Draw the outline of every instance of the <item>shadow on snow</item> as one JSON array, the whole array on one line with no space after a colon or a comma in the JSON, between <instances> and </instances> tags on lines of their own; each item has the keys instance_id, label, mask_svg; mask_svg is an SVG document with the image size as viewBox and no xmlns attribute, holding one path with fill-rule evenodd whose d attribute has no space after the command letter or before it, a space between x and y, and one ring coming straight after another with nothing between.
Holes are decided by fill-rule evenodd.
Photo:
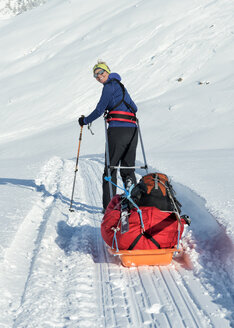
<instances>
[{"instance_id":1,"label":"shadow on snow","mask_svg":"<svg viewBox=\"0 0 234 328\"><path fill-rule=\"evenodd\" d=\"M99 227L94 227L89 225L73 226L68 225L66 221L59 221L57 225L57 237L55 241L58 246L62 249L68 257L72 252L76 252L82 254L90 255L95 263L112 263L119 264L119 259L108 254L106 247L100 235L101 233Z\"/></svg>"},{"instance_id":2,"label":"shadow on snow","mask_svg":"<svg viewBox=\"0 0 234 328\"><path fill-rule=\"evenodd\" d=\"M26 179L4 178L0 178L0 185L14 185L18 187L37 191L35 192L40 192L42 193L44 197L51 197L51 196L62 201L65 205L70 206L70 199L62 194L61 192L57 192L53 194L46 190L45 186L44 184L40 185L36 185L35 181L34 180ZM75 210L84 211L91 213L100 213L101 211L101 207L97 207L90 205L88 205L84 203L73 201L73 206L71 207Z\"/></svg>"}]
</instances>

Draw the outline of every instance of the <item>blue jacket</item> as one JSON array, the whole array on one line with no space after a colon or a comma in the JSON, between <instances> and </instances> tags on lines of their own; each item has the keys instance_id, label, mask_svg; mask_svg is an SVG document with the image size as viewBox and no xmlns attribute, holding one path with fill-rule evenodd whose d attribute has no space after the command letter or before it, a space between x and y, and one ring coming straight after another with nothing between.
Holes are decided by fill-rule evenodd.
<instances>
[{"instance_id":1,"label":"blue jacket","mask_svg":"<svg viewBox=\"0 0 234 328\"><path fill-rule=\"evenodd\" d=\"M114 79L121 81L121 77L116 73L111 73L108 78L108 79L104 84L101 97L94 111L88 116L84 118L84 124L88 124L95 120L103 114L106 110L110 110L123 99L123 92L121 87L117 81L113 80ZM135 123L115 121L111 121L109 124L109 127L136 127ZM125 88L125 96L124 100L133 108L136 113L137 107L131 98L129 94ZM114 110L132 112L123 102Z\"/></svg>"}]
</instances>

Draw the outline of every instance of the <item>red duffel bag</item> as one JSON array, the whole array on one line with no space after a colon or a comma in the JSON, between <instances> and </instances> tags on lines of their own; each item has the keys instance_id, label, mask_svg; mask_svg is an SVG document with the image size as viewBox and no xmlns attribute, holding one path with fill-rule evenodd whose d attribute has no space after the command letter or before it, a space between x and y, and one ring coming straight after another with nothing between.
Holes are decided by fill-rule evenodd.
<instances>
[{"instance_id":1,"label":"red duffel bag","mask_svg":"<svg viewBox=\"0 0 234 328\"><path fill-rule=\"evenodd\" d=\"M142 235L142 231L139 213L138 213L136 208L132 208L129 218L129 231L121 235L121 225L120 218L121 214L120 209L120 195L116 195L112 199L107 208L101 224L101 233L104 240L109 246L112 246L114 234L117 227L116 236L119 250L137 249L141 250L163 248L171 248L177 245L178 237L178 222L175 213L162 211L155 207L147 207L141 206L142 215L145 231ZM183 232L185 222L182 218L181 220L180 239Z\"/></svg>"}]
</instances>

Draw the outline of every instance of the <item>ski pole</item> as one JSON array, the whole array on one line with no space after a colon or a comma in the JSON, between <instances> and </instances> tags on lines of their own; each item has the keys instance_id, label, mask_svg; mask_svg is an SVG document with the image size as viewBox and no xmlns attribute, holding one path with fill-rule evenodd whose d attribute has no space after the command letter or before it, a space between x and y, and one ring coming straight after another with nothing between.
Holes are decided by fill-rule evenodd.
<instances>
[{"instance_id":1,"label":"ski pole","mask_svg":"<svg viewBox=\"0 0 234 328\"><path fill-rule=\"evenodd\" d=\"M72 208L73 199L75 187L76 178L76 174L78 170L78 162L79 158L80 148L82 137L83 126L81 126L79 139L78 150L77 155L76 162L74 177L72 192L71 198L69 211L74 212L74 210Z\"/></svg>"},{"instance_id":2,"label":"ski pole","mask_svg":"<svg viewBox=\"0 0 234 328\"><path fill-rule=\"evenodd\" d=\"M139 118L137 121L138 129L138 131L140 139L141 146L142 150L143 157L144 159L145 167L144 167L146 171L147 175L148 173L148 166L146 160L145 152L142 138L140 127L139 122Z\"/></svg>"}]
</instances>

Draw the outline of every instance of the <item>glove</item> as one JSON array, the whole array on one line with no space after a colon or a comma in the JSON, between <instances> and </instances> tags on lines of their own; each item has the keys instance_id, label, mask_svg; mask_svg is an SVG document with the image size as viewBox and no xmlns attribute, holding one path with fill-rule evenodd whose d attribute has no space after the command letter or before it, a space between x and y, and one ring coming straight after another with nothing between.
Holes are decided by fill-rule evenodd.
<instances>
[{"instance_id":1,"label":"glove","mask_svg":"<svg viewBox=\"0 0 234 328\"><path fill-rule=\"evenodd\" d=\"M85 118L83 114L78 120L80 126L81 126L85 125L84 120L84 119Z\"/></svg>"}]
</instances>

